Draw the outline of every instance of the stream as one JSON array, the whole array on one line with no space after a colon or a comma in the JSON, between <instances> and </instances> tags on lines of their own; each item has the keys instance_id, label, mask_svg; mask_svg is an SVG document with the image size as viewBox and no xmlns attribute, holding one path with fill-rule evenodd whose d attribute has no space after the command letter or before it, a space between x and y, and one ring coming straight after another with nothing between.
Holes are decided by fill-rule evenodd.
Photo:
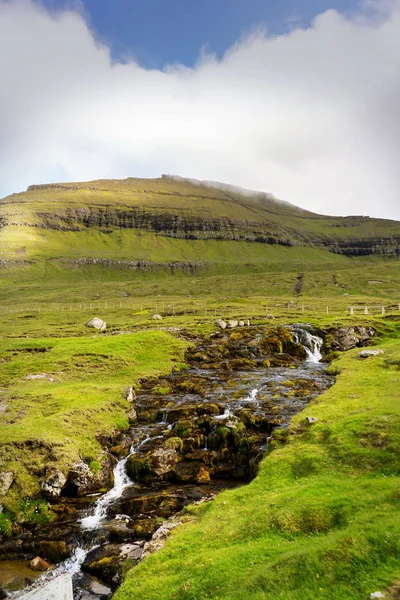
<instances>
[{"instance_id":1,"label":"stream","mask_svg":"<svg viewBox=\"0 0 400 600\"><path fill-rule=\"evenodd\" d=\"M104 494L82 494L69 492L53 502L59 519L22 539L20 558L30 559L30 548L41 541L64 545L71 555L64 560L58 560L54 570L43 575L47 579L68 571L73 574L75 600L107 600L121 582L122 565L128 558L131 566L140 561L144 547L163 521L180 512L187 504L208 500L223 490L250 482L257 472L257 466L267 450L273 429L287 427L292 417L335 382L321 361L322 340L311 332L309 326L297 325L290 328L280 328L279 350L274 352L277 336L266 338L263 328L250 327L240 332L222 331L208 341L201 341L187 356L188 370L144 383L134 402L137 418L131 430L109 444L109 454L114 456L113 487ZM21 584L14 582L7 590L20 589ZM16 560L6 560L3 565L17 565Z\"/></svg>"}]
</instances>

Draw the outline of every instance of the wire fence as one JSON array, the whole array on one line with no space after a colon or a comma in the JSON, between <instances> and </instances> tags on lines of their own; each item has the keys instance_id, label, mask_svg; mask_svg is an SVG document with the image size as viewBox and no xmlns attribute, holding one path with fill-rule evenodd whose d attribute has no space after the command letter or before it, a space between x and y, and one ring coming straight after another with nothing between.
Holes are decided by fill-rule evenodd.
<instances>
[{"instance_id":1,"label":"wire fence","mask_svg":"<svg viewBox=\"0 0 400 600\"><path fill-rule=\"evenodd\" d=\"M379 315L400 312L400 303L387 304L385 305L376 303L368 305L360 303L349 306L338 303L330 304L320 301L313 303L304 303L292 301L286 302L254 303L219 303L217 307L213 301L201 301L182 304L162 301L152 302L141 302L123 299L116 301L92 301L88 302L60 303L15 304L11 306L0 305L0 314L13 314L18 313L27 314L78 312L95 312L105 314L112 311L127 311L133 314L147 313L151 315L170 316L177 316L188 315L209 317L222 315L231 316L245 315L247 319L256 316L273 316L277 313L282 314L299 314L354 315Z\"/></svg>"}]
</instances>

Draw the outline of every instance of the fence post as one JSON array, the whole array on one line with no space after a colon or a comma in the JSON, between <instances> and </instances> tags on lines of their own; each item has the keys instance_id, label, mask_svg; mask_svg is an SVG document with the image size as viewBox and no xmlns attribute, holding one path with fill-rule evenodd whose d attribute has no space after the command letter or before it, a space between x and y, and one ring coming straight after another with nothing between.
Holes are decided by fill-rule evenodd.
<instances>
[{"instance_id":1,"label":"fence post","mask_svg":"<svg viewBox=\"0 0 400 600\"><path fill-rule=\"evenodd\" d=\"M364 314L367 315L369 314L367 305L364 310Z\"/></svg>"},{"instance_id":2,"label":"fence post","mask_svg":"<svg viewBox=\"0 0 400 600\"><path fill-rule=\"evenodd\" d=\"M382 308L381 313L384 314L385 314L385 308L383 305Z\"/></svg>"},{"instance_id":3,"label":"fence post","mask_svg":"<svg viewBox=\"0 0 400 600\"><path fill-rule=\"evenodd\" d=\"M329 314L329 308L330 307L326 306L326 314Z\"/></svg>"},{"instance_id":4,"label":"fence post","mask_svg":"<svg viewBox=\"0 0 400 600\"><path fill-rule=\"evenodd\" d=\"M354 315L354 308L352 305L349 309L350 311L350 315Z\"/></svg>"}]
</instances>

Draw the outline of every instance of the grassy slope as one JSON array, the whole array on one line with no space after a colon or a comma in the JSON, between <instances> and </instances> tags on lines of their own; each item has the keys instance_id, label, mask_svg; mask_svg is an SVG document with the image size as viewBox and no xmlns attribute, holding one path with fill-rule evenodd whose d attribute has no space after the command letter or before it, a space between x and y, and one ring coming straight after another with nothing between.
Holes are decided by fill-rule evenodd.
<instances>
[{"instance_id":1,"label":"grassy slope","mask_svg":"<svg viewBox=\"0 0 400 600\"><path fill-rule=\"evenodd\" d=\"M75 220L65 223L56 215L65 215L69 210L75 213L139 209L154 216L173 214L183 218L233 223L234 231L257 231L303 243L313 243L325 239L354 241L400 235L400 223L376 219L323 217L274 200L264 194L250 196L170 179L139 180L131 179L123 181L103 181L53 186L13 195L0 201L0 221L3 214L8 224L0 229L0 304L27 302L33 297L42 302L86 302L98 295L103 299L110 299L122 288L137 297L166 296L213 296L216 291L220 296L263 295L293 295L299 274L304 276L303 294L307 296L339 296L345 293L390 298L400 295L400 283L397 274L399 261L374 258L350 259L315 247L271 245L265 243L208 239L180 239L148 231L96 225L87 226ZM202 263L195 272L177 270L172 278L168 263ZM146 261L159 264L144 273L117 262ZM111 266L76 266L75 261L82 258L115 261ZM49 229L38 226L48 221L54 226L75 227L76 231ZM370 280L383 281L378 284L369 284Z\"/></svg>"},{"instance_id":2,"label":"grassy slope","mask_svg":"<svg viewBox=\"0 0 400 600\"><path fill-rule=\"evenodd\" d=\"M187 344L162 331L150 331L133 334L107 337L86 332L86 337L81 337L2 340L0 347L0 402L8 409L0 411L0 470L13 470L16 475L15 493L32 495L38 491L38 475L49 460L63 469L67 469L81 457L89 462L98 458L100 445L95 437L101 433L108 433L116 429L125 429L129 426L126 414L130 404L124 399L124 391L128 386L137 384L138 379L169 372L173 366L179 368ZM45 373L54 380L24 380L27 375Z\"/></svg>"},{"instance_id":3,"label":"grassy slope","mask_svg":"<svg viewBox=\"0 0 400 600\"><path fill-rule=\"evenodd\" d=\"M293 420L288 433L278 434L268 457L262 463L258 477L248 486L221 494L211 503L189 510L189 521L174 533L164 549L131 571L122 587L115 596L115 600L202 600L206 598L239 600L272 598L297 599L361 600L400 577L400 397L399 387L400 348L398 340L388 340L379 346L385 350L385 356L361 361L356 350L341 357L333 366L340 371L336 385ZM318 422L311 426L305 424L305 415L317 416Z\"/></svg>"}]
</instances>

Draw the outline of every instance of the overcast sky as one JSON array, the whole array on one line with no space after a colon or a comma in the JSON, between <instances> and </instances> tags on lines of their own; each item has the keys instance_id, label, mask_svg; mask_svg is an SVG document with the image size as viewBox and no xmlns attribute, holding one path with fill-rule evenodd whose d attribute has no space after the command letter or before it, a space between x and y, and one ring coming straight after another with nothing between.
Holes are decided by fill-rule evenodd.
<instances>
[{"instance_id":1,"label":"overcast sky","mask_svg":"<svg viewBox=\"0 0 400 600\"><path fill-rule=\"evenodd\" d=\"M269 19L263 17L261 29L252 18L252 27L223 52L220 46L213 55L204 24L204 44L199 44L196 63L185 49L179 62L179 49L161 61L162 46L156 46L157 67L129 52L135 47L134 39L124 53L115 46L115 30L111 38L97 28L89 11L76 4L74 10L48 8L30 0L0 0L0 197L36 183L136 176L151 177L167 172L206 180L217 180L267 192L305 208L326 214L364 214L400 219L400 0L369 2L355 12L340 12L332 9L315 16L312 22L286 17L286 28L265 29ZM151 22L142 15L142 30L151 30L158 17L156 11Z\"/></svg>"}]
</instances>

